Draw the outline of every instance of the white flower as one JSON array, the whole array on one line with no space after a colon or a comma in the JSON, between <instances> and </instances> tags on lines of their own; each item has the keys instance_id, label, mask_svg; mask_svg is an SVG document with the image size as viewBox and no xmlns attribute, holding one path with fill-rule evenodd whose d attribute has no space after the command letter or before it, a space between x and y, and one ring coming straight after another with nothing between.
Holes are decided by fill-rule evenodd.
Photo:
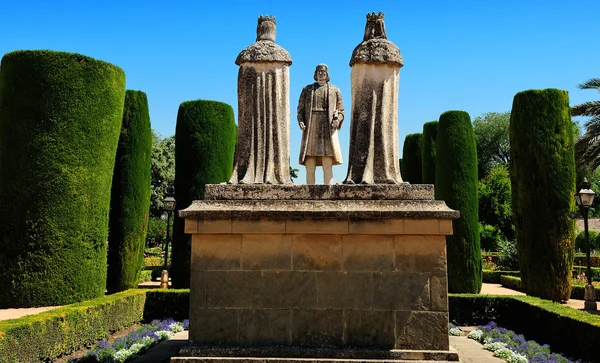
<instances>
[{"instance_id":1,"label":"white flower","mask_svg":"<svg viewBox=\"0 0 600 363\"><path fill-rule=\"evenodd\" d=\"M140 342L141 343L146 347L152 346L151 345L155 342L154 341L151 337L145 336L144 336Z\"/></svg>"},{"instance_id":2,"label":"white flower","mask_svg":"<svg viewBox=\"0 0 600 363\"><path fill-rule=\"evenodd\" d=\"M506 360L511 356L512 356L512 351L507 348L504 346L505 347L501 347L495 350L493 356ZM493 344L497 344L495 343L490 343Z\"/></svg>"},{"instance_id":3,"label":"white flower","mask_svg":"<svg viewBox=\"0 0 600 363\"><path fill-rule=\"evenodd\" d=\"M449 334L453 336L460 336L462 335L462 331L458 328L452 328L449 330Z\"/></svg>"},{"instance_id":4,"label":"white flower","mask_svg":"<svg viewBox=\"0 0 600 363\"><path fill-rule=\"evenodd\" d=\"M493 338L490 336L488 335L484 337L482 341L483 345L484 344L490 343Z\"/></svg>"},{"instance_id":5,"label":"white flower","mask_svg":"<svg viewBox=\"0 0 600 363\"><path fill-rule=\"evenodd\" d=\"M129 349L124 349L117 351L114 356L114 360L119 363L123 362L131 356Z\"/></svg>"},{"instance_id":6,"label":"white flower","mask_svg":"<svg viewBox=\"0 0 600 363\"><path fill-rule=\"evenodd\" d=\"M167 332L169 331L159 330L161 331L156 331L155 334L159 336L160 340L165 340L170 338L172 334L173 333Z\"/></svg>"},{"instance_id":7,"label":"white flower","mask_svg":"<svg viewBox=\"0 0 600 363\"><path fill-rule=\"evenodd\" d=\"M173 333L177 333L183 331L183 327L182 323L176 322L172 324L169 327Z\"/></svg>"},{"instance_id":8,"label":"white flower","mask_svg":"<svg viewBox=\"0 0 600 363\"><path fill-rule=\"evenodd\" d=\"M132 356L133 355L134 355L141 351L145 346L143 343L137 342L133 344L132 344L129 349L128 349Z\"/></svg>"},{"instance_id":9,"label":"white flower","mask_svg":"<svg viewBox=\"0 0 600 363\"><path fill-rule=\"evenodd\" d=\"M494 352L500 349L505 348L506 344L501 342L497 342L489 343L490 342L486 343L483 346L484 349L487 350Z\"/></svg>"},{"instance_id":10,"label":"white flower","mask_svg":"<svg viewBox=\"0 0 600 363\"><path fill-rule=\"evenodd\" d=\"M470 332L467 337L474 340L481 341L482 337L484 336L484 332L482 330L478 329Z\"/></svg>"},{"instance_id":11,"label":"white flower","mask_svg":"<svg viewBox=\"0 0 600 363\"><path fill-rule=\"evenodd\" d=\"M511 351L511 356L506 359L508 363L528 363L528 358L525 356L521 354Z\"/></svg>"}]
</instances>

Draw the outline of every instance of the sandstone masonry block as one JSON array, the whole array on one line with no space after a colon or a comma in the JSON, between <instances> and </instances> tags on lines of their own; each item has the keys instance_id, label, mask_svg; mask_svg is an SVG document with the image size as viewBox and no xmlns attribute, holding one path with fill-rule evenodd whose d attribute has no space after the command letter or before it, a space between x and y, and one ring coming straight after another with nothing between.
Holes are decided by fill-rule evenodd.
<instances>
[{"instance_id":1,"label":"sandstone masonry block","mask_svg":"<svg viewBox=\"0 0 600 363\"><path fill-rule=\"evenodd\" d=\"M206 273L207 287L207 307L213 309L229 309L236 308L257 309L262 307L264 284L261 271L210 271Z\"/></svg>"},{"instance_id":2,"label":"sandstone masonry block","mask_svg":"<svg viewBox=\"0 0 600 363\"><path fill-rule=\"evenodd\" d=\"M371 272L324 271L316 273L317 291L317 309L372 309L373 305L373 276Z\"/></svg>"},{"instance_id":3,"label":"sandstone masonry block","mask_svg":"<svg viewBox=\"0 0 600 363\"><path fill-rule=\"evenodd\" d=\"M242 235L242 255L241 262L243 270L292 270L292 238L290 235L278 234L267 234L263 235L259 234L255 235L252 234Z\"/></svg>"},{"instance_id":4,"label":"sandstone masonry block","mask_svg":"<svg viewBox=\"0 0 600 363\"><path fill-rule=\"evenodd\" d=\"M431 310L434 311L448 312L448 289L447 278L445 273L440 274L432 274L430 280L430 290Z\"/></svg>"},{"instance_id":5,"label":"sandstone masonry block","mask_svg":"<svg viewBox=\"0 0 600 363\"><path fill-rule=\"evenodd\" d=\"M372 220L350 220L349 225L349 234L400 234L404 233L404 219L376 219Z\"/></svg>"},{"instance_id":6,"label":"sandstone masonry block","mask_svg":"<svg viewBox=\"0 0 600 363\"><path fill-rule=\"evenodd\" d=\"M206 309L206 292L207 288L206 277L206 271L191 271L190 278L190 301L193 305L193 308L200 309Z\"/></svg>"},{"instance_id":7,"label":"sandstone masonry block","mask_svg":"<svg viewBox=\"0 0 600 363\"><path fill-rule=\"evenodd\" d=\"M232 219L198 219L197 222L197 233L206 234L227 234L232 233Z\"/></svg>"},{"instance_id":8,"label":"sandstone masonry block","mask_svg":"<svg viewBox=\"0 0 600 363\"><path fill-rule=\"evenodd\" d=\"M362 310L344 310L344 316L346 328L345 337L345 345L350 347L378 349L393 349L395 344L394 331L395 320L394 311Z\"/></svg>"},{"instance_id":9,"label":"sandstone masonry block","mask_svg":"<svg viewBox=\"0 0 600 363\"><path fill-rule=\"evenodd\" d=\"M190 309L190 321L194 322L190 327L189 338L191 343L196 345L219 346L234 346L239 344L239 310L219 310L197 309Z\"/></svg>"},{"instance_id":10,"label":"sandstone masonry block","mask_svg":"<svg viewBox=\"0 0 600 363\"><path fill-rule=\"evenodd\" d=\"M241 263L241 235L224 235L198 234L192 236L192 253L191 270L231 270L240 269Z\"/></svg>"},{"instance_id":11,"label":"sandstone masonry block","mask_svg":"<svg viewBox=\"0 0 600 363\"><path fill-rule=\"evenodd\" d=\"M291 344L295 346L311 347L316 348L324 348L341 347L343 344L343 310L292 310L292 339Z\"/></svg>"},{"instance_id":12,"label":"sandstone masonry block","mask_svg":"<svg viewBox=\"0 0 600 363\"><path fill-rule=\"evenodd\" d=\"M286 227L286 220L258 219L244 220L238 219L234 219L232 223L232 233L249 234L258 233L256 234L277 233L281 234L285 233Z\"/></svg>"},{"instance_id":13,"label":"sandstone masonry block","mask_svg":"<svg viewBox=\"0 0 600 363\"><path fill-rule=\"evenodd\" d=\"M424 235L435 234L439 234L439 221L436 219L406 219L404 222L404 233L407 234L419 235L424 234Z\"/></svg>"},{"instance_id":14,"label":"sandstone masonry block","mask_svg":"<svg viewBox=\"0 0 600 363\"><path fill-rule=\"evenodd\" d=\"M393 236L387 235L342 235L343 266L344 270L349 271L394 271L394 240Z\"/></svg>"},{"instance_id":15,"label":"sandstone masonry block","mask_svg":"<svg viewBox=\"0 0 600 363\"><path fill-rule=\"evenodd\" d=\"M423 273L376 272L373 275L373 307L377 310L429 310L430 304L429 274Z\"/></svg>"},{"instance_id":16,"label":"sandstone masonry block","mask_svg":"<svg viewBox=\"0 0 600 363\"><path fill-rule=\"evenodd\" d=\"M293 266L294 270L341 270L342 264L341 235L294 235L292 240L293 246Z\"/></svg>"},{"instance_id":17,"label":"sandstone masonry block","mask_svg":"<svg viewBox=\"0 0 600 363\"><path fill-rule=\"evenodd\" d=\"M396 311L396 349L410 349L433 350L449 350L448 327L448 313L441 312Z\"/></svg>"},{"instance_id":18,"label":"sandstone masonry block","mask_svg":"<svg viewBox=\"0 0 600 363\"><path fill-rule=\"evenodd\" d=\"M445 236L441 235L435 236L408 236L395 236L395 269L398 271L416 272L420 271L425 272L446 272L446 244Z\"/></svg>"},{"instance_id":19,"label":"sandstone masonry block","mask_svg":"<svg viewBox=\"0 0 600 363\"><path fill-rule=\"evenodd\" d=\"M264 289L262 306L266 308L282 308L299 309L316 308L317 304L317 289L315 272L309 271L263 271Z\"/></svg>"},{"instance_id":20,"label":"sandstone masonry block","mask_svg":"<svg viewBox=\"0 0 600 363\"><path fill-rule=\"evenodd\" d=\"M239 330L240 344L243 346L286 346L290 344L291 336L291 330L292 312L288 309L262 309L258 310L240 310L240 319Z\"/></svg>"},{"instance_id":21,"label":"sandstone masonry block","mask_svg":"<svg viewBox=\"0 0 600 363\"><path fill-rule=\"evenodd\" d=\"M344 234L348 233L348 220L346 219L339 220L333 219L306 219L298 220L288 219L286 222L286 233L309 234Z\"/></svg>"}]
</instances>

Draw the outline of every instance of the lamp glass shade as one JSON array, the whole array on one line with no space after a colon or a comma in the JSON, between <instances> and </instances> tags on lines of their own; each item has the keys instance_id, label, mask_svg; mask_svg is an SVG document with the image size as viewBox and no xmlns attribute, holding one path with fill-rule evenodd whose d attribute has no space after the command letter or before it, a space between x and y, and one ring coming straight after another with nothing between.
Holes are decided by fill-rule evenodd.
<instances>
[{"instance_id":1,"label":"lamp glass shade","mask_svg":"<svg viewBox=\"0 0 600 363\"><path fill-rule=\"evenodd\" d=\"M576 204L579 208L580 207L582 206L582 202L580 193L579 192L574 195L576 200Z\"/></svg>"},{"instance_id":2,"label":"lamp glass shade","mask_svg":"<svg viewBox=\"0 0 600 363\"><path fill-rule=\"evenodd\" d=\"M595 193L593 190L589 189L581 189L578 194L580 199L581 199L581 206L588 208L593 204Z\"/></svg>"},{"instance_id":3,"label":"lamp glass shade","mask_svg":"<svg viewBox=\"0 0 600 363\"><path fill-rule=\"evenodd\" d=\"M175 207L176 201L173 197L167 197L163 200L164 208L167 211L173 211Z\"/></svg>"}]
</instances>

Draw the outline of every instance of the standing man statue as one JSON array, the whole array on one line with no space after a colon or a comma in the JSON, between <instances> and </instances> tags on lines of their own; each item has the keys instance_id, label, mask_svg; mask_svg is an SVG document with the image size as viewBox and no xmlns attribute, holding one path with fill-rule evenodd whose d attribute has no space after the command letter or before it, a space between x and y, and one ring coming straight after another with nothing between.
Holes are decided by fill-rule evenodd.
<instances>
[{"instance_id":1,"label":"standing man statue","mask_svg":"<svg viewBox=\"0 0 600 363\"><path fill-rule=\"evenodd\" d=\"M306 167L306 184L315 184L315 171L317 166L323 166L324 184L329 185L333 184L332 166L342 164L342 157L337 132L341 128L344 117L344 108L341 93L338 87L328 83L330 79L327 65L321 63L315 68L314 77L316 82L304 87L301 93L297 110L299 126L303 132L300 152L299 163Z\"/></svg>"}]
</instances>

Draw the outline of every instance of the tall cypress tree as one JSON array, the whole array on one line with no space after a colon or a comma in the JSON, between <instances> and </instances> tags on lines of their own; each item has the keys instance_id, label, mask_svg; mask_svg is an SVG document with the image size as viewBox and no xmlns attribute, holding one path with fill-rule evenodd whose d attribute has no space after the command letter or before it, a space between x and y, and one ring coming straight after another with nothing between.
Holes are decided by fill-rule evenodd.
<instances>
[{"instance_id":1,"label":"tall cypress tree","mask_svg":"<svg viewBox=\"0 0 600 363\"><path fill-rule=\"evenodd\" d=\"M556 89L522 91L516 94L513 101L510 124L510 159L513 213L522 282L525 291L530 295L556 301L569 300L571 288L571 274L573 262L573 221L569 219L569 213L574 209L575 175L574 148L568 92Z\"/></svg>"},{"instance_id":2,"label":"tall cypress tree","mask_svg":"<svg viewBox=\"0 0 600 363\"><path fill-rule=\"evenodd\" d=\"M478 213L477 162L476 148L473 130L469 114L463 111L447 111L440 116L436 144L436 158L435 186L436 199L445 201L449 208L460 211L460 218L453 220L453 234L447 237L448 282L449 292L460 293L479 293L482 285L482 266L480 242Z\"/></svg>"},{"instance_id":3,"label":"tall cypress tree","mask_svg":"<svg viewBox=\"0 0 600 363\"><path fill-rule=\"evenodd\" d=\"M438 121L425 122L423 126L422 143L421 151L422 155L422 183L427 184L435 184L436 147Z\"/></svg>"},{"instance_id":4,"label":"tall cypress tree","mask_svg":"<svg viewBox=\"0 0 600 363\"><path fill-rule=\"evenodd\" d=\"M404 178L403 181L406 181L412 184L422 184L422 157L421 155L422 133L406 134L403 147L403 155L402 159L403 167L402 174Z\"/></svg>"},{"instance_id":5,"label":"tall cypress tree","mask_svg":"<svg viewBox=\"0 0 600 363\"><path fill-rule=\"evenodd\" d=\"M236 142L236 126L234 120L233 109L227 104L214 101L199 100L183 102L179 107L175 138L175 198L177 202L177 210L186 209L192 201L204 198L204 188L206 184L215 184L229 180L233 170L233 158ZM184 219L175 217L174 224L171 274L173 286L179 288L189 287L191 248L191 237L184 233Z\"/></svg>"},{"instance_id":6,"label":"tall cypress tree","mask_svg":"<svg viewBox=\"0 0 600 363\"><path fill-rule=\"evenodd\" d=\"M152 133L146 94L140 91L126 90L125 103L120 136L114 170L111 195L111 205L109 220L107 291L112 293L136 287L139 280L140 271L142 266L150 203L150 190L151 178L150 174L152 147Z\"/></svg>"},{"instance_id":7,"label":"tall cypress tree","mask_svg":"<svg viewBox=\"0 0 600 363\"><path fill-rule=\"evenodd\" d=\"M49 51L17 51L4 55L0 68L0 190L0 279L5 285L0 291L0 308L61 305L103 296L106 288L106 249L111 183L122 118L125 93L125 73L117 66L78 54Z\"/></svg>"}]
</instances>

